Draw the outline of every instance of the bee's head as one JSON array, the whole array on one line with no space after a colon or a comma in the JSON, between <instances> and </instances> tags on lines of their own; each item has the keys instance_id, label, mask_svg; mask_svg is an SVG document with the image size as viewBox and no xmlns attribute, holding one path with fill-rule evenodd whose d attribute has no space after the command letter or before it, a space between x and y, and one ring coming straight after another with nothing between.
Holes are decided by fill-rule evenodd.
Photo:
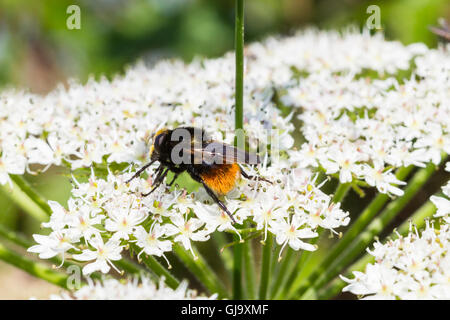
<instances>
[{"instance_id":1,"label":"bee's head","mask_svg":"<svg viewBox=\"0 0 450 320\"><path fill-rule=\"evenodd\" d=\"M149 155L152 161L153 160L158 160L160 156L161 148L165 141L167 137L168 131L167 129L159 129L152 137L152 144L150 148Z\"/></svg>"}]
</instances>

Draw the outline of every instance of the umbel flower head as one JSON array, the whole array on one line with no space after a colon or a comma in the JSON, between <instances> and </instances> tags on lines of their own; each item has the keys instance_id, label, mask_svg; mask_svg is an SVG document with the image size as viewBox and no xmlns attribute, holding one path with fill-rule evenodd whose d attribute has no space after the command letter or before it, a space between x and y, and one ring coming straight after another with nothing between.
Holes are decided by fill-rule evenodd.
<instances>
[{"instance_id":1,"label":"umbel flower head","mask_svg":"<svg viewBox=\"0 0 450 320\"><path fill-rule=\"evenodd\" d=\"M88 284L77 290L69 292L65 291L57 295L51 295L49 299L56 300L197 300L216 299L218 295L214 294L209 297L198 295L196 291L188 289L188 283L184 280L175 290L167 287L162 277L158 285L148 278L144 276L138 279L137 277L128 280L104 279L101 281L95 281L89 280Z\"/></svg>"},{"instance_id":2,"label":"umbel flower head","mask_svg":"<svg viewBox=\"0 0 450 320\"><path fill-rule=\"evenodd\" d=\"M234 59L231 53L217 59L195 60L188 64L178 61L162 61L149 68L142 63L129 68L126 73L111 80L90 80L84 85L71 81L67 89L60 87L45 96L11 90L3 93L0 102L0 184L10 183L10 174L22 174L38 164L43 170L52 165L68 166L73 172L73 190L66 206L50 201L53 214L44 226L50 234L34 236L37 244L29 249L46 259L59 255L85 262L83 273L88 274L97 271L108 272L129 248L137 248L139 257L150 255L164 258L178 244L195 256L194 242L208 241L214 232L240 233L243 223L249 223L264 239L273 234L282 254L286 245L295 250L315 250L308 240L317 236L319 227L333 231L349 224L349 214L320 189L318 172L355 186L372 187L393 197L402 195L404 182L396 178L395 169L411 165L422 167L431 162L440 163L443 152L450 153L450 56L444 48L430 49L420 44L405 46L397 42L387 41L380 35L372 36L366 31L325 32L309 29L287 38L272 38L248 46L245 59L244 127L251 151L262 150L259 155L266 160L260 168L247 168L250 174L261 175L275 183L271 185L256 181L243 181L223 198L238 223L234 224L206 195L203 189L189 193L184 190L161 187L148 197L140 196L151 189L152 179L138 178L126 184L138 165L147 161L149 136L163 125L171 128L186 125L203 128L221 142L233 143L234 134L229 132L234 126ZM78 170L91 167L91 175L87 181L81 179ZM294 148L294 136L302 135L301 144ZM296 128L293 123L298 117L302 125Z\"/></svg>"},{"instance_id":3,"label":"umbel flower head","mask_svg":"<svg viewBox=\"0 0 450 320\"><path fill-rule=\"evenodd\" d=\"M353 272L354 278L350 279L340 276L343 280L350 284L342 290L361 296L365 299L450 299L450 257L449 253L450 243L450 224L442 224L440 229L435 229L431 223L427 221L425 230L420 233L412 228L406 237L399 236L396 240L391 240L384 244L378 242L374 244L374 250L368 250L371 255L375 257L375 263L366 265L365 272Z\"/></svg>"}]
</instances>

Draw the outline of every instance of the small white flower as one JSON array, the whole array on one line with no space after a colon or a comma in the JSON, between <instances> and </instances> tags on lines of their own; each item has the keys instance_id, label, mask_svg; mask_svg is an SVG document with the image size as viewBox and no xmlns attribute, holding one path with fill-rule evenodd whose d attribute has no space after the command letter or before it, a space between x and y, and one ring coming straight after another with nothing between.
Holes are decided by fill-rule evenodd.
<instances>
[{"instance_id":1,"label":"small white flower","mask_svg":"<svg viewBox=\"0 0 450 320\"><path fill-rule=\"evenodd\" d=\"M81 254L73 255L73 258L80 261L89 261L96 260L93 262L89 263L84 266L82 270L84 274L88 275L95 271L100 271L103 273L109 272L111 266L120 273L115 267L112 262L122 259L121 254L123 248L117 240L111 239L104 243L103 239L99 236L94 236L88 243L96 250L84 249Z\"/></svg>"}]
</instances>

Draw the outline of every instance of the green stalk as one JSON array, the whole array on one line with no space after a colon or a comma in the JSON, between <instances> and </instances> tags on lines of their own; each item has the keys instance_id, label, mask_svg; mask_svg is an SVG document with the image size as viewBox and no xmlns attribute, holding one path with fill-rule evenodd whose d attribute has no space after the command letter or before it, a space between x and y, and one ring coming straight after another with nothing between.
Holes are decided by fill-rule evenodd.
<instances>
[{"instance_id":1,"label":"green stalk","mask_svg":"<svg viewBox=\"0 0 450 320\"><path fill-rule=\"evenodd\" d=\"M310 274L306 280L301 279L300 274L293 282L288 295L292 296L297 290L301 293L311 285L342 253L354 240L371 221L386 203L389 199L388 195L379 193L371 202L356 220L349 228L341 239L337 243L334 247L332 247L327 255L320 265L316 268L314 272ZM396 178L400 180L404 180L412 170L413 166L399 168L396 174Z\"/></svg>"},{"instance_id":2,"label":"green stalk","mask_svg":"<svg viewBox=\"0 0 450 320\"><path fill-rule=\"evenodd\" d=\"M270 269L271 265L272 247L273 237L271 233L267 233L267 238L263 246L262 259L262 265L260 278L259 299L262 300L267 299L268 295L269 295L268 290L271 270Z\"/></svg>"},{"instance_id":3,"label":"green stalk","mask_svg":"<svg viewBox=\"0 0 450 320\"><path fill-rule=\"evenodd\" d=\"M351 183L339 183L333 196L332 201L334 203L338 203L342 201L345 197L351 187Z\"/></svg>"},{"instance_id":4,"label":"green stalk","mask_svg":"<svg viewBox=\"0 0 450 320\"><path fill-rule=\"evenodd\" d=\"M14 202L26 212L39 221L43 222L48 220L49 213L40 206L35 200L32 195L28 194L29 190L24 186L26 185L22 179L23 184L19 185L15 180L21 181L19 179L11 179L11 185L7 183L7 184L1 186L5 194ZM23 191L21 187L25 187L25 188Z\"/></svg>"},{"instance_id":5,"label":"green stalk","mask_svg":"<svg viewBox=\"0 0 450 320\"><path fill-rule=\"evenodd\" d=\"M376 235L377 235L388 225L401 209L403 209L410 200L420 189L435 171L435 164L429 163L426 168L419 170L409 182L404 192L403 196L390 203L382 213L370 223L366 230L359 235L353 242L353 246L349 246L346 251L342 254L327 268L317 277L315 282L308 281L307 285L300 289L299 292L305 292L302 296L302 298L309 299L312 293L332 279L355 258L371 243Z\"/></svg>"},{"instance_id":6,"label":"green stalk","mask_svg":"<svg viewBox=\"0 0 450 320\"><path fill-rule=\"evenodd\" d=\"M244 62L244 0L236 0L235 30L235 129L243 129L243 104Z\"/></svg>"},{"instance_id":7,"label":"green stalk","mask_svg":"<svg viewBox=\"0 0 450 320\"><path fill-rule=\"evenodd\" d=\"M309 298L311 299L328 300L338 295L347 284L347 283L338 277L336 277L330 284L330 286L321 290L317 294L314 290ZM374 257L369 254L366 254L356 262L347 269L354 271L363 271L366 265L374 262ZM352 277L351 272L345 274L346 277Z\"/></svg>"},{"instance_id":8,"label":"green stalk","mask_svg":"<svg viewBox=\"0 0 450 320\"><path fill-rule=\"evenodd\" d=\"M294 250L289 247L288 247L286 251L286 253L282 260L281 265L276 278L275 278L272 286L271 291L272 298L275 298L277 295L279 290L284 287L284 284L287 278L288 273L287 271L290 265L292 265L292 258L294 254Z\"/></svg>"},{"instance_id":9,"label":"green stalk","mask_svg":"<svg viewBox=\"0 0 450 320\"><path fill-rule=\"evenodd\" d=\"M231 250L222 250L227 244L228 239L227 241L226 234L225 234L221 232L216 232L212 234L212 238L215 243L215 246L219 254L221 260L225 269L227 278L227 282L231 282L231 271L233 268L233 257L230 251Z\"/></svg>"},{"instance_id":10,"label":"green stalk","mask_svg":"<svg viewBox=\"0 0 450 320\"><path fill-rule=\"evenodd\" d=\"M196 258L192 257L191 253L187 251L179 244L175 244L173 247L174 252L177 256L186 266L200 281L209 292L213 294L216 293L219 295L219 298L225 298L229 296L221 281L213 271L201 255L197 252L195 252Z\"/></svg>"},{"instance_id":11,"label":"green stalk","mask_svg":"<svg viewBox=\"0 0 450 320\"><path fill-rule=\"evenodd\" d=\"M416 226L417 229L421 229L425 224L426 219L432 216L436 212L436 208L431 201L428 201L423 205L406 221L402 223L398 229L398 233L404 236L409 233L410 223ZM331 283L329 287L321 291L317 294L317 298L327 300L334 297L340 293L347 283L342 280L337 276ZM352 271L363 271L368 263L374 263L374 257L367 253L363 257L349 267L345 275L348 278L352 277ZM397 236L394 232L389 236L392 238L396 238Z\"/></svg>"},{"instance_id":12,"label":"green stalk","mask_svg":"<svg viewBox=\"0 0 450 320\"><path fill-rule=\"evenodd\" d=\"M243 123L243 110L244 66L244 0L236 0L235 29L235 114L236 146L241 148L244 146ZM234 246L233 286L233 299L242 299L242 275L243 247L241 243Z\"/></svg>"},{"instance_id":13,"label":"green stalk","mask_svg":"<svg viewBox=\"0 0 450 320\"><path fill-rule=\"evenodd\" d=\"M12 265L32 275L56 285L66 289L68 284L69 276L63 273L57 272L50 268L40 263L35 262L29 259L10 250L6 247L0 244L0 260Z\"/></svg>"},{"instance_id":14,"label":"green stalk","mask_svg":"<svg viewBox=\"0 0 450 320\"><path fill-rule=\"evenodd\" d=\"M0 225L0 237L2 237L15 244L27 249L33 245L33 243L24 237L25 236L20 235L13 231L9 230L6 228L1 224Z\"/></svg>"},{"instance_id":15,"label":"green stalk","mask_svg":"<svg viewBox=\"0 0 450 320\"><path fill-rule=\"evenodd\" d=\"M414 225L418 229L420 229L425 223L426 218L431 217L436 211L437 210L435 206L431 201L428 201L418 209L407 221L403 222L397 230L399 234L404 235L408 233L410 228L410 224Z\"/></svg>"},{"instance_id":16,"label":"green stalk","mask_svg":"<svg viewBox=\"0 0 450 320\"><path fill-rule=\"evenodd\" d=\"M125 258L121 258L123 259L114 262L114 263L118 268L123 270L124 271L128 274L140 275L144 270L140 268L140 266L133 262Z\"/></svg>"},{"instance_id":17,"label":"green stalk","mask_svg":"<svg viewBox=\"0 0 450 320\"><path fill-rule=\"evenodd\" d=\"M46 199L39 194L31 185L28 181L24 179L24 176L20 175L10 175L10 178L18 185L21 190L25 193L42 209L46 212L49 217L52 213L52 211Z\"/></svg>"},{"instance_id":18,"label":"green stalk","mask_svg":"<svg viewBox=\"0 0 450 320\"><path fill-rule=\"evenodd\" d=\"M252 246L252 241L248 240L243 243L244 261L244 275L246 286L246 292L248 299L252 300L256 298L255 274L255 269L253 253Z\"/></svg>"},{"instance_id":19,"label":"green stalk","mask_svg":"<svg viewBox=\"0 0 450 320\"><path fill-rule=\"evenodd\" d=\"M242 280L243 258L243 245L238 237L234 235L235 243L233 249L234 260L233 269L233 299L236 300L242 299L243 295Z\"/></svg>"},{"instance_id":20,"label":"green stalk","mask_svg":"<svg viewBox=\"0 0 450 320\"><path fill-rule=\"evenodd\" d=\"M180 283L165 267L163 267L153 256L149 255L147 256L145 255L141 255L141 258L145 265L153 272L159 277L164 277L165 279L166 284L173 289L177 289ZM140 249L136 244L132 244L131 246L135 252L139 252L141 250Z\"/></svg>"}]
</instances>

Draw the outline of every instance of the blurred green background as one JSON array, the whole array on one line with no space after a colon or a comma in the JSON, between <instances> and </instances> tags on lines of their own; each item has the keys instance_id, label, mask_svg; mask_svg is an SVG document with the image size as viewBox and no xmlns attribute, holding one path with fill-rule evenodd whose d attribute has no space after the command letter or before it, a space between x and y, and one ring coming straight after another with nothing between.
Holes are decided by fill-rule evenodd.
<instances>
[{"instance_id":1,"label":"blurred green background","mask_svg":"<svg viewBox=\"0 0 450 320\"><path fill-rule=\"evenodd\" d=\"M0 89L10 86L26 88L33 92L46 93L72 76L85 82L89 75L110 77L115 74L124 72L126 66L140 59L150 62L169 57L177 57L189 61L195 56L215 57L233 49L234 35L234 0L40 0L36 1L22 0L0 0ZM395 0L383 1L341 0L245 0L246 42L256 41L275 34L290 34L304 26L315 26L326 29L336 29L351 24L363 27L369 15L366 11L369 5L378 5L381 9L381 25L388 39L399 40L405 44L421 41L430 46L437 46L437 39L428 29L428 25L437 25L438 18L442 17L450 20L450 0ZM48 174L36 177L26 177L45 197L65 204L69 196L70 188L69 179L62 168L52 168ZM5 194L0 192L0 222L9 228L29 234L39 231L39 226L20 210ZM69 5L78 5L81 10L81 30L69 30L65 24L70 15L66 11ZM22 297L19 289L17 296L8 292L4 297L6 282L2 281L10 273L1 271L6 267L0 264L0 298ZM30 297L30 292L26 292L24 298ZM39 294L48 294L40 289Z\"/></svg>"},{"instance_id":2,"label":"blurred green background","mask_svg":"<svg viewBox=\"0 0 450 320\"><path fill-rule=\"evenodd\" d=\"M21 0L0 0L0 86L8 85L23 86L37 92L46 92L68 77L86 80L89 74L110 76L123 71L125 66L142 57L150 61L164 57L180 57L188 61L195 56L219 56L233 48L234 16L235 0L41 0L37 1ZM450 17L450 0L391 0L387 1L333 0L245 0L246 41L254 41L272 34L288 34L301 27L313 25L323 28L337 28L350 24L364 26L369 15L366 10L369 5L377 4L381 9L381 24L388 38L397 39L405 43L421 41L430 46L436 45L436 37L428 31L427 25L436 25L438 17ZM81 30L68 30L66 20L71 15L65 12L72 3L81 8Z\"/></svg>"}]
</instances>

